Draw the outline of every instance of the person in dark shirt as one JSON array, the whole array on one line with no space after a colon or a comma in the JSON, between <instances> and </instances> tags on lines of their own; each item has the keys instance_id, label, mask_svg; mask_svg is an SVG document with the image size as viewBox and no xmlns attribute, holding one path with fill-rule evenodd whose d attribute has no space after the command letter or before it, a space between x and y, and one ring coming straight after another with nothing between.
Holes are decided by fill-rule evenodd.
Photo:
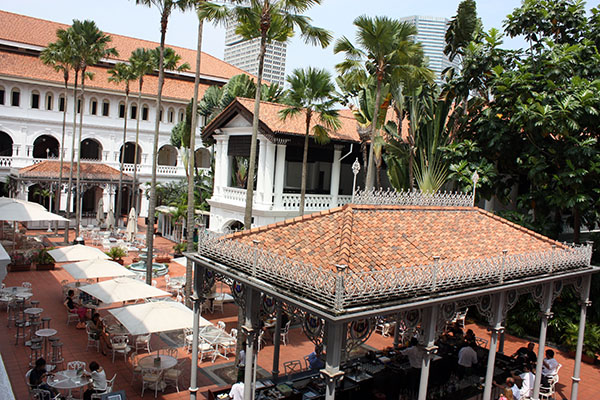
<instances>
[{"instance_id":1,"label":"person in dark shirt","mask_svg":"<svg viewBox=\"0 0 600 400\"><path fill-rule=\"evenodd\" d=\"M518 361L525 363L535 364L537 361L537 356L534 351L535 345L532 341L525 347L521 347L514 353L512 357Z\"/></svg>"},{"instance_id":2,"label":"person in dark shirt","mask_svg":"<svg viewBox=\"0 0 600 400\"><path fill-rule=\"evenodd\" d=\"M29 382L32 387L42 389L48 391L52 394L52 398L58 395L58 391L47 384L44 380L47 374L46 366L46 362L44 358L40 358L36 360L35 367L31 371L29 377Z\"/></svg>"},{"instance_id":3,"label":"person in dark shirt","mask_svg":"<svg viewBox=\"0 0 600 400\"><path fill-rule=\"evenodd\" d=\"M74 301L74 290L68 290L67 297L64 302L65 305L69 311L69 312L74 313L78 315L80 320L79 324L77 326L78 329L84 329L86 325L85 326L85 322L87 311L86 307L82 307Z\"/></svg>"},{"instance_id":4,"label":"person in dark shirt","mask_svg":"<svg viewBox=\"0 0 600 400\"><path fill-rule=\"evenodd\" d=\"M308 357L309 366L311 370L319 370L323 368L324 368L325 364L323 360L322 347L321 345L317 345L316 347L315 345L315 351L309 354Z\"/></svg>"}]
</instances>

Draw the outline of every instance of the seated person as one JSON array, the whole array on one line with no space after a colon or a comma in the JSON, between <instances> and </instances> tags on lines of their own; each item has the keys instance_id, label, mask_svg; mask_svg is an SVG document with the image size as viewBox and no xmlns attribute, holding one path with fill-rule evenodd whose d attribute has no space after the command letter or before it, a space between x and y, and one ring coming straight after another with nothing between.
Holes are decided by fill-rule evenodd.
<instances>
[{"instance_id":1,"label":"seated person","mask_svg":"<svg viewBox=\"0 0 600 400\"><path fill-rule=\"evenodd\" d=\"M83 400L91 400L92 394L97 393L104 393L107 389L107 383L105 371L103 369L96 361L92 361L89 366L91 373L85 373L85 375L90 377L92 381L91 380L90 386L84 393Z\"/></svg>"},{"instance_id":2,"label":"seated person","mask_svg":"<svg viewBox=\"0 0 600 400\"><path fill-rule=\"evenodd\" d=\"M78 315L80 320L79 324L77 326L78 329L85 329L85 321L87 312L87 308L81 306L74 301L74 292L72 289L67 292L67 297L64 302L65 305L69 311L69 312L74 313Z\"/></svg>"},{"instance_id":3,"label":"seated person","mask_svg":"<svg viewBox=\"0 0 600 400\"><path fill-rule=\"evenodd\" d=\"M514 398L511 389L507 388L504 388L499 397L498 400L514 400Z\"/></svg>"},{"instance_id":4,"label":"seated person","mask_svg":"<svg viewBox=\"0 0 600 400\"><path fill-rule=\"evenodd\" d=\"M514 400L520 400L520 391L519 387L515 384L515 379L511 377L507 377L504 385L497 384L496 382L493 382L493 385L497 387L509 390L511 393L512 397L505 395L505 397L510 398Z\"/></svg>"},{"instance_id":5,"label":"seated person","mask_svg":"<svg viewBox=\"0 0 600 400\"><path fill-rule=\"evenodd\" d=\"M31 371L29 377L29 383L32 388L37 388L45 390L51 393L53 398L58 395L58 391L47 384L43 379L47 376L46 363L45 358L40 358L36 360L35 367Z\"/></svg>"},{"instance_id":6,"label":"seated person","mask_svg":"<svg viewBox=\"0 0 600 400\"><path fill-rule=\"evenodd\" d=\"M93 338L94 338L100 341L100 345L102 354L106 355L106 349L112 349L108 338L108 334L105 332L104 325L101 319L99 313L94 313L91 320L88 323Z\"/></svg>"},{"instance_id":7,"label":"seated person","mask_svg":"<svg viewBox=\"0 0 600 400\"><path fill-rule=\"evenodd\" d=\"M472 329L468 329L465 335L465 338L464 338L466 342L474 342L476 341L476 337Z\"/></svg>"},{"instance_id":8,"label":"seated person","mask_svg":"<svg viewBox=\"0 0 600 400\"><path fill-rule=\"evenodd\" d=\"M476 345L475 342L469 342L463 347L459 350L458 357L458 373L461 378L466 375L470 375L473 365L477 364L477 354L475 349Z\"/></svg>"},{"instance_id":9,"label":"seated person","mask_svg":"<svg viewBox=\"0 0 600 400\"><path fill-rule=\"evenodd\" d=\"M423 354L422 350L418 346L418 341L416 337L412 337L409 346L405 349L400 351L400 353L408 358L411 368L418 369L422 367Z\"/></svg>"},{"instance_id":10,"label":"seated person","mask_svg":"<svg viewBox=\"0 0 600 400\"><path fill-rule=\"evenodd\" d=\"M323 360L322 347L321 345L316 345L315 348L314 352L310 353L308 356L309 368L312 370L319 370L325 367L325 364Z\"/></svg>"},{"instance_id":11,"label":"seated person","mask_svg":"<svg viewBox=\"0 0 600 400\"><path fill-rule=\"evenodd\" d=\"M523 363L527 363L534 364L537 362L537 357L534 351L535 345L532 341L526 347L522 347L517 350L511 357Z\"/></svg>"},{"instance_id":12,"label":"seated person","mask_svg":"<svg viewBox=\"0 0 600 400\"><path fill-rule=\"evenodd\" d=\"M535 379L535 375L531 372L532 370L531 364L527 363L523 365L523 370L524 372L517 376L512 374L512 377L516 380L517 377L521 380L520 394L520 398L529 398L533 394L533 390Z\"/></svg>"},{"instance_id":13,"label":"seated person","mask_svg":"<svg viewBox=\"0 0 600 400\"><path fill-rule=\"evenodd\" d=\"M549 377L553 376L557 374L558 367L559 365L558 361L554 357L554 351L551 349L547 349L545 353L546 356L543 361L542 370L542 378L541 380L542 386L549 386Z\"/></svg>"},{"instance_id":14,"label":"seated person","mask_svg":"<svg viewBox=\"0 0 600 400\"><path fill-rule=\"evenodd\" d=\"M452 334L454 339L459 341L464 339L464 334L463 330L460 326L459 323L454 323L450 330Z\"/></svg>"}]
</instances>

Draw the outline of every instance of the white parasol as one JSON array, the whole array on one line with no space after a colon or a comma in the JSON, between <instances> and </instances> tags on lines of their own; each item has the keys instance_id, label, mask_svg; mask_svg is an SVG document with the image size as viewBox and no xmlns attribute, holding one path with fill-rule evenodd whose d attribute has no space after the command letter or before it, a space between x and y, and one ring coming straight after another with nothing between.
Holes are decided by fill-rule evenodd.
<instances>
[{"instance_id":1,"label":"white parasol","mask_svg":"<svg viewBox=\"0 0 600 400\"><path fill-rule=\"evenodd\" d=\"M67 246L47 251L52 256L56 262L70 262L100 259L107 260L111 258L98 248L76 244L78 245Z\"/></svg>"},{"instance_id":2,"label":"white parasol","mask_svg":"<svg viewBox=\"0 0 600 400\"><path fill-rule=\"evenodd\" d=\"M104 222L105 218L104 217L104 206L103 199L101 196L98 202L97 207L96 219L98 226L101 226Z\"/></svg>"},{"instance_id":3,"label":"white parasol","mask_svg":"<svg viewBox=\"0 0 600 400\"><path fill-rule=\"evenodd\" d=\"M115 226L115 217L112 208L110 208L108 212L106 221L107 229L112 230Z\"/></svg>"},{"instance_id":4,"label":"white parasol","mask_svg":"<svg viewBox=\"0 0 600 400\"><path fill-rule=\"evenodd\" d=\"M96 259L98 260L89 260L63 265L63 267L74 279L79 280L84 279L103 278L125 276L135 276L135 273L127 269L121 265L113 261Z\"/></svg>"},{"instance_id":5,"label":"white parasol","mask_svg":"<svg viewBox=\"0 0 600 400\"><path fill-rule=\"evenodd\" d=\"M141 281L125 277L122 277L93 284L80 287L80 289L106 304L110 304L120 302L164 296L170 296L170 293L149 285Z\"/></svg>"},{"instance_id":6,"label":"white parasol","mask_svg":"<svg viewBox=\"0 0 600 400\"><path fill-rule=\"evenodd\" d=\"M131 209L128 216L128 220L126 228L126 235L129 241L132 241L137 233L137 216L135 208L131 208Z\"/></svg>"}]
</instances>

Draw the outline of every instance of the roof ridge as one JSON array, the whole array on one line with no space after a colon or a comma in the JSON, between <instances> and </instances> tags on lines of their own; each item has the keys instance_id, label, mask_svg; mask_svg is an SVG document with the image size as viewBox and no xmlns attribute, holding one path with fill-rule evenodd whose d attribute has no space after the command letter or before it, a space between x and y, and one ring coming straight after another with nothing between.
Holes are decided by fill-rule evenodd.
<instances>
[{"instance_id":1,"label":"roof ridge","mask_svg":"<svg viewBox=\"0 0 600 400\"><path fill-rule=\"evenodd\" d=\"M345 208L339 235L340 235L339 246L338 245L339 251L338 264L343 265L349 265L351 252L352 239L353 229L354 215L352 205L348 204Z\"/></svg>"}]
</instances>

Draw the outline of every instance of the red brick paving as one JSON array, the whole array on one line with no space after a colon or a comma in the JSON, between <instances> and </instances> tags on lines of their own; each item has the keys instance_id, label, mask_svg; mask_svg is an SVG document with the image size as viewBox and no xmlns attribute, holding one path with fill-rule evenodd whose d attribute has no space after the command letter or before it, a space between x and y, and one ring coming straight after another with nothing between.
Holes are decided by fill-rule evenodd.
<instances>
[{"instance_id":1,"label":"red brick paving","mask_svg":"<svg viewBox=\"0 0 600 400\"><path fill-rule=\"evenodd\" d=\"M140 399L141 384L138 379L132 383L129 364L118 358L112 364L110 356L106 357L92 350L85 352L86 342L85 331L76 329L74 324L67 326L60 283L64 279L73 280L61 267L53 271L36 271L9 273L4 282L9 286L20 285L24 280L33 283L34 299L41 301L39 306L45 309L43 315L52 317L51 327L58 330L57 336L64 342L64 356L66 361L79 360L89 362L96 360L105 368L108 378L117 373L115 390L125 390L129 399ZM5 339L0 341L0 350L17 399L29 398L24 376L28 368L29 349L21 344L14 346L14 328L7 328L4 322L5 311L0 311L0 337ZM283 362L302 358L313 350L313 345L303 334L300 328L290 329L288 345L281 348L279 371L283 371ZM582 363L581 381L578 399L591 400L600 398L600 389L597 384L600 380L600 367ZM560 372L560 382L557 386L557 392L563 399L570 397L573 360L561 351L557 351L556 358L563 366ZM204 317L215 323L220 320L226 322L228 331L237 325L237 307L233 304L226 304L223 313L203 313ZM203 399L207 389L217 387L201 369L234 361L220 358L213 364L207 360L201 364L198 375L198 381L201 395L198 397ZM189 385L189 362L184 376L181 393L177 393L174 388L168 387L164 393L159 393L160 399L186 399L190 397L186 389ZM270 372L272 368L273 345L269 342L259 353L258 362L260 367ZM528 341L506 334L505 353L511 354ZM384 338L378 334L373 334L366 345L379 349L392 345L392 337ZM158 236L155 241L155 247L159 253L171 253L173 243ZM170 276L184 276L185 268L171 261L169 268ZM489 333L482 327L472 324L467 327L472 328L479 337L489 338ZM152 344L153 350L166 345L154 334ZM180 349L179 358L192 358L184 349ZM158 286L164 288L164 278L157 278ZM58 243L61 238L51 238Z\"/></svg>"}]
</instances>

